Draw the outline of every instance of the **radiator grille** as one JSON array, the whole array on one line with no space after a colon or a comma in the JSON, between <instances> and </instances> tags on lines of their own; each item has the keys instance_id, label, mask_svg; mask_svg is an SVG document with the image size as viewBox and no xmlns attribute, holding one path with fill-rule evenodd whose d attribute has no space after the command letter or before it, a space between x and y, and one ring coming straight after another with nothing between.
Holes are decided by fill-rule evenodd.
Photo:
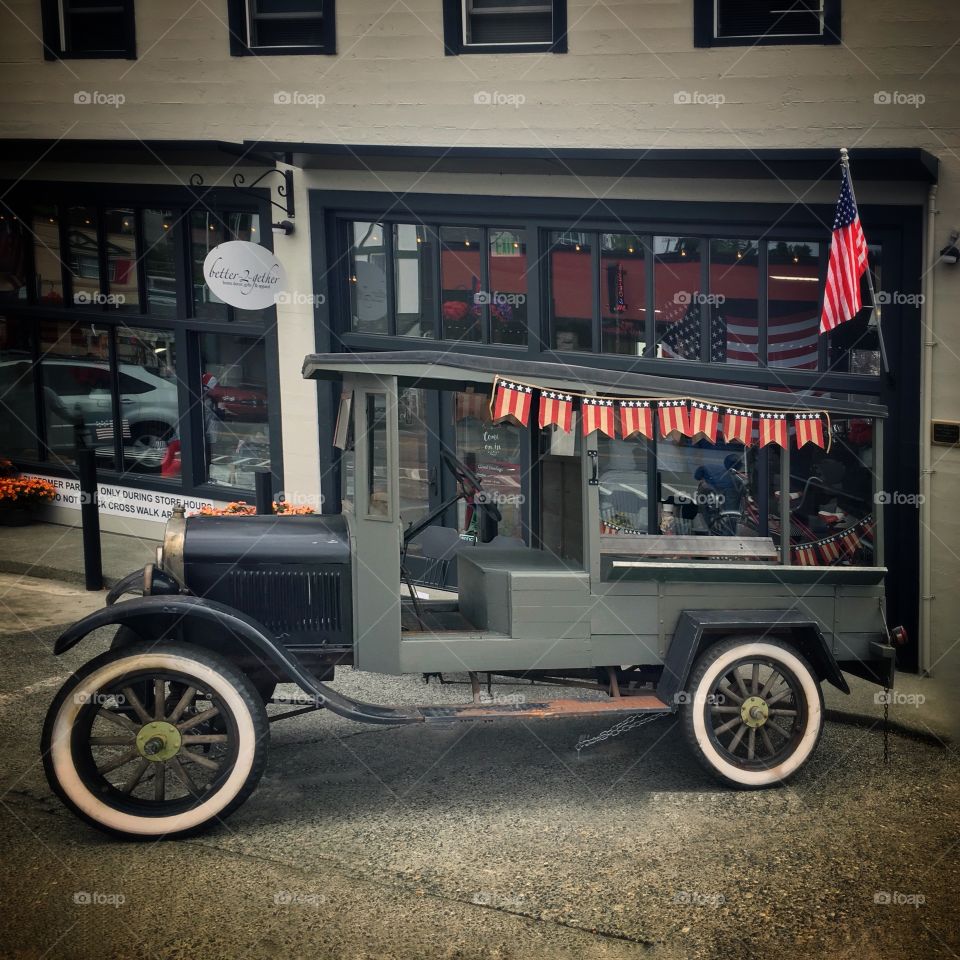
<instances>
[{"instance_id":1,"label":"radiator grille","mask_svg":"<svg viewBox=\"0 0 960 960\"><path fill-rule=\"evenodd\" d=\"M343 627L343 614L341 598L341 575L339 571L251 570L235 569L228 575L233 606L247 613L276 634L304 632L340 633Z\"/></svg>"}]
</instances>

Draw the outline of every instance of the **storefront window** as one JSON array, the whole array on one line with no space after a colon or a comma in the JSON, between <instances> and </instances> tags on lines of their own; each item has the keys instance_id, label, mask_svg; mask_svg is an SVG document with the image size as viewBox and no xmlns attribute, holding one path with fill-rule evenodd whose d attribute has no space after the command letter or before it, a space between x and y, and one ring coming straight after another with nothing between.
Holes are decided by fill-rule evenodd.
<instances>
[{"instance_id":1,"label":"storefront window","mask_svg":"<svg viewBox=\"0 0 960 960\"><path fill-rule=\"evenodd\" d=\"M820 307L820 244L808 241L798 242L772 241L768 243L768 264L767 293L768 297L767 358L769 366L816 370L818 365Z\"/></svg>"},{"instance_id":2,"label":"storefront window","mask_svg":"<svg viewBox=\"0 0 960 960\"><path fill-rule=\"evenodd\" d=\"M32 230L34 241L34 256L36 287L36 295L39 303L58 306L63 306L63 267L61 252L59 210L55 204L38 204L33 207Z\"/></svg>"},{"instance_id":3,"label":"storefront window","mask_svg":"<svg viewBox=\"0 0 960 960\"><path fill-rule=\"evenodd\" d=\"M159 317L175 317L177 313L176 291L175 218L172 210L147 209L143 211L143 233L145 248L143 253L147 307L150 314Z\"/></svg>"},{"instance_id":4,"label":"storefront window","mask_svg":"<svg viewBox=\"0 0 960 960\"><path fill-rule=\"evenodd\" d=\"M36 460L39 455L39 441L36 417L35 383L29 322L0 316L0 458Z\"/></svg>"},{"instance_id":5,"label":"storefront window","mask_svg":"<svg viewBox=\"0 0 960 960\"><path fill-rule=\"evenodd\" d=\"M218 215L206 210L195 210L190 216L192 271L194 315L201 318L227 320L227 305L212 292L205 282L203 271L203 264L209 251L228 239L226 225Z\"/></svg>"},{"instance_id":6,"label":"storefront window","mask_svg":"<svg viewBox=\"0 0 960 960\"><path fill-rule=\"evenodd\" d=\"M123 470L159 474L165 478L177 479L181 476L178 390L176 378L176 357L173 331L122 326L116 330L116 348L121 416Z\"/></svg>"},{"instance_id":7,"label":"storefront window","mask_svg":"<svg viewBox=\"0 0 960 960\"><path fill-rule=\"evenodd\" d=\"M488 305L492 342L504 344L525 344L527 339L528 313L527 309L528 269L526 231L489 228L488 233L488 259L489 289Z\"/></svg>"},{"instance_id":8,"label":"storefront window","mask_svg":"<svg viewBox=\"0 0 960 960\"><path fill-rule=\"evenodd\" d=\"M393 237L396 331L400 336L434 337L435 305L432 231L420 225L410 224L393 224Z\"/></svg>"},{"instance_id":9,"label":"storefront window","mask_svg":"<svg viewBox=\"0 0 960 960\"><path fill-rule=\"evenodd\" d=\"M352 222L350 226L349 279L351 319L351 330L359 333L388 334L387 265L384 224L371 222Z\"/></svg>"},{"instance_id":10,"label":"storefront window","mask_svg":"<svg viewBox=\"0 0 960 960\"><path fill-rule=\"evenodd\" d=\"M28 235L23 223L17 216L6 213L0 215L0 300L22 300L26 298L28 269L29 248Z\"/></svg>"},{"instance_id":11,"label":"storefront window","mask_svg":"<svg viewBox=\"0 0 960 960\"><path fill-rule=\"evenodd\" d=\"M559 351L589 351L593 350L592 335L593 301L593 246L596 240L595 235L568 231L549 233L550 252L549 259L550 285L550 348Z\"/></svg>"},{"instance_id":12,"label":"storefront window","mask_svg":"<svg viewBox=\"0 0 960 960\"><path fill-rule=\"evenodd\" d=\"M136 228L135 212L131 209L113 208L106 210L104 216L109 296L108 305L113 309L130 312L139 312L139 291L137 267Z\"/></svg>"},{"instance_id":13,"label":"storefront window","mask_svg":"<svg viewBox=\"0 0 960 960\"><path fill-rule=\"evenodd\" d=\"M462 391L454 396L456 444L456 455L478 476L486 493L493 496L503 517L499 527L499 535L522 538L522 513L524 483L521 471L521 436L527 435L518 426L504 422L493 425L490 420L487 395ZM460 531L476 533L479 520L478 512L469 504L460 501L458 505L458 522Z\"/></svg>"},{"instance_id":14,"label":"storefront window","mask_svg":"<svg viewBox=\"0 0 960 960\"><path fill-rule=\"evenodd\" d=\"M109 332L91 323L45 320L40 323L41 380L43 385L43 405L46 424L46 442L50 458L54 462L71 465L74 460L77 441L96 449L98 462L107 467L114 467L114 430L112 396L112 380L109 361Z\"/></svg>"},{"instance_id":15,"label":"storefront window","mask_svg":"<svg viewBox=\"0 0 960 960\"><path fill-rule=\"evenodd\" d=\"M254 489L254 471L271 467L270 458L265 346L262 337L204 334L200 338L202 416L203 420L206 478L209 483Z\"/></svg>"},{"instance_id":16,"label":"storefront window","mask_svg":"<svg viewBox=\"0 0 960 960\"><path fill-rule=\"evenodd\" d=\"M612 439L603 434L596 434L596 444L598 452L600 517L602 533L629 532L647 533L648 528L648 494L647 489L648 441L635 436L625 440Z\"/></svg>"},{"instance_id":17,"label":"storefront window","mask_svg":"<svg viewBox=\"0 0 960 960\"><path fill-rule=\"evenodd\" d=\"M647 317L645 247L641 238L628 234L600 234L600 287L602 352L642 356L646 348L646 321Z\"/></svg>"},{"instance_id":18,"label":"storefront window","mask_svg":"<svg viewBox=\"0 0 960 960\"><path fill-rule=\"evenodd\" d=\"M695 238L660 236L654 238L654 283L657 356L677 360L699 360L701 356L701 312L703 300L701 274L701 241Z\"/></svg>"},{"instance_id":19,"label":"storefront window","mask_svg":"<svg viewBox=\"0 0 960 960\"><path fill-rule=\"evenodd\" d=\"M69 252L68 267L70 271L73 303L82 306L90 306L98 303L100 296L100 264L96 207L88 206L72 206L68 208L67 239Z\"/></svg>"},{"instance_id":20,"label":"storefront window","mask_svg":"<svg viewBox=\"0 0 960 960\"><path fill-rule=\"evenodd\" d=\"M711 319L711 361L756 366L759 362L759 244L755 241L714 239L710 241L709 291L708 303Z\"/></svg>"},{"instance_id":21,"label":"storefront window","mask_svg":"<svg viewBox=\"0 0 960 960\"><path fill-rule=\"evenodd\" d=\"M455 340L480 341L482 337L482 307L490 292L483 290L481 260L483 252L483 232L480 228L468 227L440 227L441 268L442 326L442 339Z\"/></svg>"}]
</instances>

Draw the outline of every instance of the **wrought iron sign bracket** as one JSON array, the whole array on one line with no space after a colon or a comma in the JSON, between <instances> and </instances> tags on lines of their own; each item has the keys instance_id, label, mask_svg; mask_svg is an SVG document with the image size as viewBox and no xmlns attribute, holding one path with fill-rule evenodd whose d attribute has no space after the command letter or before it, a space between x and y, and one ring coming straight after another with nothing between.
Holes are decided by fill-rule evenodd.
<instances>
[{"instance_id":1,"label":"wrought iron sign bracket","mask_svg":"<svg viewBox=\"0 0 960 960\"><path fill-rule=\"evenodd\" d=\"M258 185L268 176L272 174L279 174L282 178L283 182L277 185L277 193L285 202L279 203L271 198L271 204L281 210L291 219L295 218L295 208L293 186L293 170L281 170L275 167L267 170L248 185L245 185L246 176L242 173L235 174L233 178L233 186L237 188L252 189ZM203 175L199 173L193 173L188 181L192 187L202 187L204 183Z\"/></svg>"}]
</instances>

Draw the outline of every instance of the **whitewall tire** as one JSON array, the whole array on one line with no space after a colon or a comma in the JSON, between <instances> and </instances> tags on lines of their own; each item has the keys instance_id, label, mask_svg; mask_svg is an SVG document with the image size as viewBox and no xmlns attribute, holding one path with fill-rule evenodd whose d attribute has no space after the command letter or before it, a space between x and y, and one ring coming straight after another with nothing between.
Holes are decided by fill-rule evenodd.
<instances>
[{"instance_id":1,"label":"whitewall tire","mask_svg":"<svg viewBox=\"0 0 960 960\"><path fill-rule=\"evenodd\" d=\"M226 659L208 650L183 644L167 643L155 646L138 644L109 651L86 664L64 684L48 711L41 744L45 771L50 785L67 807L82 819L104 831L136 839L184 836L230 815L252 792L265 769L269 740L269 724L263 702L248 678Z\"/></svg>"},{"instance_id":2,"label":"whitewall tire","mask_svg":"<svg viewBox=\"0 0 960 960\"><path fill-rule=\"evenodd\" d=\"M742 789L756 789L783 783L796 773L811 756L821 736L824 718L823 698L820 682L806 659L790 644L777 640L742 637L726 639L702 652L691 673L680 712L685 738L702 765L721 781Z\"/></svg>"}]
</instances>

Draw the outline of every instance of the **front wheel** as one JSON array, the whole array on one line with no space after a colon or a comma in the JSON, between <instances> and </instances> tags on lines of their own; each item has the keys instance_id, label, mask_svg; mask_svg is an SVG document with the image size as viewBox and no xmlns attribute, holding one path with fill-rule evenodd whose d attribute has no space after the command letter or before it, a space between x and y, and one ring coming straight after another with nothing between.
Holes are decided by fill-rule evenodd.
<instances>
[{"instance_id":1,"label":"front wheel","mask_svg":"<svg viewBox=\"0 0 960 960\"><path fill-rule=\"evenodd\" d=\"M822 692L818 678L804 657L790 645L779 641L748 638L733 638L710 647L698 659L691 674L680 712L685 736L701 764L723 782L743 789L760 788L782 783L798 771L814 751L822 731L824 715Z\"/></svg>"},{"instance_id":2,"label":"front wheel","mask_svg":"<svg viewBox=\"0 0 960 960\"><path fill-rule=\"evenodd\" d=\"M51 705L44 726L41 746L47 781L66 806L82 819L105 832L136 839L184 836L225 817L241 805L253 790L265 769L270 727L263 702L248 679L219 654L179 643L155 646L135 645L107 652L86 664L65 683Z\"/></svg>"}]
</instances>

